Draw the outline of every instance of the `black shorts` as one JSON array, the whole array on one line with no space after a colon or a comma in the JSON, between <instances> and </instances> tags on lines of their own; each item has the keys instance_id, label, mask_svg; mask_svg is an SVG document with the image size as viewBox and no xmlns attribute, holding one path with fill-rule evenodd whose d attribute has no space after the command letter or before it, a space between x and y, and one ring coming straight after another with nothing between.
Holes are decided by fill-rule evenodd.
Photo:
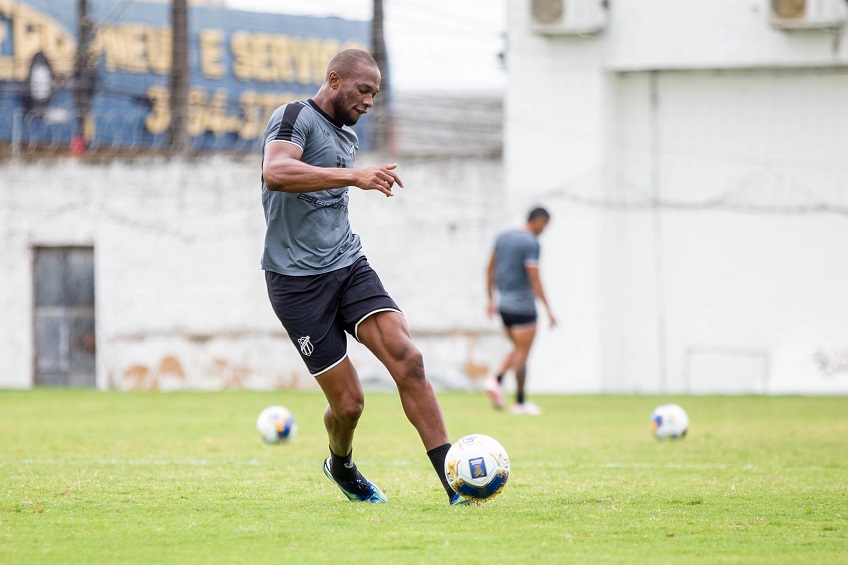
<instances>
[{"instance_id":1,"label":"black shorts","mask_svg":"<svg viewBox=\"0 0 848 565\"><path fill-rule=\"evenodd\" d=\"M505 327L509 329L517 327L534 325L537 321L537 315L535 312L531 314L517 314L499 311L501 318Z\"/></svg>"},{"instance_id":2,"label":"black shorts","mask_svg":"<svg viewBox=\"0 0 848 565\"><path fill-rule=\"evenodd\" d=\"M341 362L347 356L347 342L346 331L358 340L357 331L358 324L370 315L382 311L401 311L385 290L377 274L370 266L363 256L352 265L332 272L317 275L289 276L265 270L266 285L272 306L313 377L317 376Z\"/></svg>"}]
</instances>

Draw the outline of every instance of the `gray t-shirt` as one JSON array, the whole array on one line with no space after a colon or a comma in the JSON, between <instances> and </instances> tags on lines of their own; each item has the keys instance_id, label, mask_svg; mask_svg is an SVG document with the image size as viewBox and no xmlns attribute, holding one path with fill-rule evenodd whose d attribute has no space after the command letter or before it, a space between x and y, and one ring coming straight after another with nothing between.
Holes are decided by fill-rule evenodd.
<instances>
[{"instance_id":1,"label":"gray t-shirt","mask_svg":"<svg viewBox=\"0 0 848 565\"><path fill-rule=\"evenodd\" d=\"M349 266L362 255L360 237L351 231L348 214L348 187L305 193L292 193L269 190L262 178L262 199L266 222L266 235L261 265L262 269L286 275L301 276L325 273ZM303 149L302 162L319 167L352 167L358 146L358 137L351 128L333 120L311 100L290 102L276 109L266 125L262 148L263 157L267 143L292 143Z\"/></svg>"},{"instance_id":2,"label":"gray t-shirt","mask_svg":"<svg viewBox=\"0 0 848 565\"><path fill-rule=\"evenodd\" d=\"M526 271L526 266L538 266L540 251L540 245L535 235L526 229L506 231L497 237L494 250L495 256L495 282L498 293L498 309L503 312L515 314L536 314L535 296Z\"/></svg>"}]
</instances>

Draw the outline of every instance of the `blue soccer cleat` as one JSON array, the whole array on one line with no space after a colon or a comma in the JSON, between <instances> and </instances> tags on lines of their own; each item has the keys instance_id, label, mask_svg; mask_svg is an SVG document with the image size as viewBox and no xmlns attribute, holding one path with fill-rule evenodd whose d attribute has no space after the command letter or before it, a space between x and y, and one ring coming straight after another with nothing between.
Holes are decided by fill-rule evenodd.
<instances>
[{"instance_id":1,"label":"blue soccer cleat","mask_svg":"<svg viewBox=\"0 0 848 565\"><path fill-rule=\"evenodd\" d=\"M330 456L323 462L323 469L324 473L331 481L337 485L340 489L348 498L351 502L386 503L387 498L378 487L366 479L357 471L358 478L353 481L341 481L333 477L330 471Z\"/></svg>"},{"instance_id":2,"label":"blue soccer cleat","mask_svg":"<svg viewBox=\"0 0 848 565\"><path fill-rule=\"evenodd\" d=\"M454 494L450 501L450 505L471 505L473 500L464 497L457 493Z\"/></svg>"}]
</instances>

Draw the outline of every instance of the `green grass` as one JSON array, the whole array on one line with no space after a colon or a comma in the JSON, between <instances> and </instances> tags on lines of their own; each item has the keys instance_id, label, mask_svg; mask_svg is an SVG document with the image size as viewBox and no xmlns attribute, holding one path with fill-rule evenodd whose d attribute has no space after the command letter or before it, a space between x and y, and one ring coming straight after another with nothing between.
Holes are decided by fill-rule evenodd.
<instances>
[{"instance_id":1,"label":"green grass","mask_svg":"<svg viewBox=\"0 0 848 565\"><path fill-rule=\"evenodd\" d=\"M387 493L388 505L350 504L320 471L327 443L321 417L325 403L319 392L101 393L88 390L0 391L0 563L459 563L524 562L579 563L848 563L848 398L748 397L534 396L546 413L539 418L492 412L482 394L440 394L452 439L475 431L496 437L510 454L512 474L502 495L480 507L449 507L413 428L404 417L396 394L368 394L353 453L362 471ZM293 443L279 446L262 445L253 426L261 408L278 403L290 407L301 426ZM647 424L654 405L672 400L685 407L692 423L689 438L660 444L651 437Z\"/></svg>"}]
</instances>

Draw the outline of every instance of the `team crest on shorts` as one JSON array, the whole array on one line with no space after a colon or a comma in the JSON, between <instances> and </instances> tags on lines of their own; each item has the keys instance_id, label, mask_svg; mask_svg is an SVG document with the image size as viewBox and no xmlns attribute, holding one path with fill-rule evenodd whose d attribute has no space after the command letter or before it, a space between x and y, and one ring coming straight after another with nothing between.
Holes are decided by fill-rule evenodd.
<instances>
[{"instance_id":1,"label":"team crest on shorts","mask_svg":"<svg viewBox=\"0 0 848 565\"><path fill-rule=\"evenodd\" d=\"M314 346L310 341L310 336L305 336L297 339L299 344L301 353L306 356L311 356L314 350Z\"/></svg>"}]
</instances>

